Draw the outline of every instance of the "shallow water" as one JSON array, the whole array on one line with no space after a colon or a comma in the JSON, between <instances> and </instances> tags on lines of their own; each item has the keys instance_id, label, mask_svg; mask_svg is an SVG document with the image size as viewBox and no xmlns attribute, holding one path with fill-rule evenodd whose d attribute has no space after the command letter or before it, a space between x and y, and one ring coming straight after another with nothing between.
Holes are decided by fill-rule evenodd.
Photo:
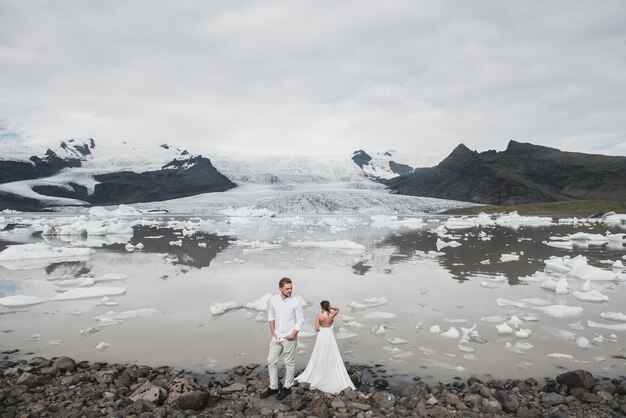
<instances>
[{"instance_id":1,"label":"shallow water","mask_svg":"<svg viewBox=\"0 0 626 418\"><path fill-rule=\"evenodd\" d=\"M245 304L277 290L278 279L286 275L294 280L294 292L311 304L305 308L306 331L311 331L319 300L328 299L342 310L334 328L338 336L348 331L356 335L338 340L346 361L358 364L380 364L389 375L409 379L417 375L426 380L444 380L454 376L491 374L501 378L553 376L564 369L583 368L606 376L624 375L626 332L587 327L587 320L617 325L600 317L601 312L626 312L626 283L619 281L592 281L591 287L610 297L608 302L596 303L579 301L571 294L585 283L573 277L568 278L570 294L560 295L519 279L543 270L548 257L586 255L589 264L612 272L607 260L623 260L625 250L623 244L576 246L571 251L543 245L550 237L582 232L603 234L625 232L617 227L598 225L527 227L516 229L494 226L446 232L462 245L442 248L440 254L427 255L422 252L436 251L437 228L446 217L424 217L422 227L378 227L365 217L350 216L251 218L202 218L155 216L134 227L133 237L44 239L54 246L77 247L87 245L97 250L88 261L56 262L43 267L11 270L0 264L0 298L16 294L51 297L62 289L54 279L119 273L127 276L126 280L102 282L95 286L124 287L125 295L111 297L118 306L99 306L101 298L71 300L11 308L0 306L1 349L44 356L68 355L77 359L177 366L197 371L219 370L241 364L265 363L270 334L263 312L242 308L211 316L210 305L231 301ZM32 218L42 219L42 214L7 217L9 228L0 234L0 252L8 245L44 241L40 235L33 235ZM498 297L518 302L523 298L543 298L547 303L583 307L581 316L556 319L526 303L526 307L497 306ZM489 316L520 317L535 313L539 320L522 323L532 333L527 340L497 333L496 326L504 321L492 322L481 319ZM474 325L484 341L465 344L474 352L462 351L458 340L429 333L430 326L439 325L442 331ZM105 327L93 317L112 311L119 312L155 308L159 313ZM364 251L296 246L298 242L335 242L345 239L364 246ZM300 338L297 366L303 369L316 338ZM388 303L364 309L351 309L348 304L383 295ZM522 342L533 345L516 354L505 346ZM576 346L575 338L588 337L592 347L584 349ZM378 312L395 314L391 319L368 319L368 315ZM143 243L144 249L127 252L126 243ZM502 253L518 255L520 260L501 262ZM85 337L80 330L102 326L99 331ZM569 354L573 359L547 358L550 353ZM375 336L370 329L384 325L387 333ZM102 341L112 345L104 351L94 349ZM198 231L191 236L182 236L183 227ZM408 341L403 344L389 344L392 337ZM583 329L572 329L570 324L580 322ZM599 333L605 338L603 342L592 341ZM354 320L364 327L345 325ZM181 246L170 244L180 239Z\"/></svg>"}]
</instances>

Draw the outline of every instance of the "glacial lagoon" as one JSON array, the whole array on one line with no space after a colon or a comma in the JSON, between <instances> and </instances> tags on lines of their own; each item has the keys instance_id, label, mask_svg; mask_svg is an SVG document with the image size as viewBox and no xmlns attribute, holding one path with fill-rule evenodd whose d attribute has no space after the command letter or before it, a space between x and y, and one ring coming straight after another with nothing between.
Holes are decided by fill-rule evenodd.
<instances>
[{"instance_id":1,"label":"glacial lagoon","mask_svg":"<svg viewBox=\"0 0 626 418\"><path fill-rule=\"evenodd\" d=\"M521 217L514 214L476 217L360 215L270 215L263 211L232 211L230 215L202 216L113 212L100 208L91 214L4 214L0 238L0 349L19 349L17 356L70 356L79 360L168 365L201 372L254 363L265 364L269 337L265 307L268 293L276 292L278 280L285 275L294 280L294 294L304 299L306 324L299 341L297 368L303 368L314 345L313 321L321 300L327 299L342 309L334 328L345 362L382 366L388 375L409 379L417 375L427 381L447 380L451 377L488 374L501 378L554 376L564 369L584 368L595 374L610 376L624 375L626 360L626 279L623 217L590 220L550 217Z\"/></svg>"}]
</instances>

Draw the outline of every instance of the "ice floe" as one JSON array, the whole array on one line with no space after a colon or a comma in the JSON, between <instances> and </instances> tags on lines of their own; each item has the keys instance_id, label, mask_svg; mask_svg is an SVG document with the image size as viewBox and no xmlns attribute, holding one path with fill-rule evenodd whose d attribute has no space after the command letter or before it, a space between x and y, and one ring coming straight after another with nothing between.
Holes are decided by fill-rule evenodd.
<instances>
[{"instance_id":1,"label":"ice floe","mask_svg":"<svg viewBox=\"0 0 626 418\"><path fill-rule=\"evenodd\" d=\"M549 353L551 354L547 354L546 357L559 359L563 359L572 360L574 359L573 355L561 353Z\"/></svg>"},{"instance_id":2,"label":"ice floe","mask_svg":"<svg viewBox=\"0 0 626 418\"><path fill-rule=\"evenodd\" d=\"M243 306L245 308L260 311L267 311L268 309L269 301L272 296L272 293L267 292L265 295L258 299L252 302L245 303Z\"/></svg>"},{"instance_id":3,"label":"ice floe","mask_svg":"<svg viewBox=\"0 0 626 418\"><path fill-rule=\"evenodd\" d=\"M89 215L94 217L107 218L133 216L133 217L142 215L143 213L133 207L128 205L120 204L117 209L109 210L103 207L97 206L89 209Z\"/></svg>"},{"instance_id":4,"label":"ice floe","mask_svg":"<svg viewBox=\"0 0 626 418\"><path fill-rule=\"evenodd\" d=\"M88 288L78 288L70 289L63 293L57 295L47 300L50 301L60 301L84 299L100 297L107 296L112 296L121 295L126 292L126 288L106 287L92 287Z\"/></svg>"},{"instance_id":5,"label":"ice floe","mask_svg":"<svg viewBox=\"0 0 626 418\"><path fill-rule=\"evenodd\" d=\"M549 305L551 306L537 307L533 308L539 310L540 310L553 317L558 318L575 317L579 315L583 312L583 308L563 305Z\"/></svg>"},{"instance_id":6,"label":"ice floe","mask_svg":"<svg viewBox=\"0 0 626 418\"><path fill-rule=\"evenodd\" d=\"M442 331L439 325L434 325L429 328L430 335L431 334L441 334Z\"/></svg>"},{"instance_id":7,"label":"ice floe","mask_svg":"<svg viewBox=\"0 0 626 418\"><path fill-rule=\"evenodd\" d=\"M509 335L513 334L513 330L508 324L504 323L500 324L495 326L498 334L501 335Z\"/></svg>"},{"instance_id":8,"label":"ice floe","mask_svg":"<svg viewBox=\"0 0 626 418\"><path fill-rule=\"evenodd\" d=\"M458 330L454 327L450 327L448 330L442 333L439 334L445 338L454 339L458 338L460 334Z\"/></svg>"},{"instance_id":9,"label":"ice floe","mask_svg":"<svg viewBox=\"0 0 626 418\"><path fill-rule=\"evenodd\" d=\"M598 323L594 321L588 320L587 322L587 326L591 328L595 328L611 330L616 331L626 331L626 323L624 324L606 324Z\"/></svg>"},{"instance_id":10,"label":"ice floe","mask_svg":"<svg viewBox=\"0 0 626 418\"><path fill-rule=\"evenodd\" d=\"M595 302L604 302L609 300L609 297L603 294L596 290L592 290L585 292L577 291L573 292L573 296L577 299L582 301Z\"/></svg>"},{"instance_id":11,"label":"ice floe","mask_svg":"<svg viewBox=\"0 0 626 418\"><path fill-rule=\"evenodd\" d=\"M523 302L518 302L511 300L503 298L497 298L496 300L496 304L501 307L512 306L514 306L520 308L526 308L527 304Z\"/></svg>"},{"instance_id":12,"label":"ice floe","mask_svg":"<svg viewBox=\"0 0 626 418\"><path fill-rule=\"evenodd\" d=\"M357 251L361 252L365 250L365 246L346 239L347 240L327 241L305 241L289 242L289 246L300 247L308 247L323 248L344 250Z\"/></svg>"},{"instance_id":13,"label":"ice floe","mask_svg":"<svg viewBox=\"0 0 626 418\"><path fill-rule=\"evenodd\" d=\"M11 307L18 307L34 305L42 303L47 301L47 299L36 296L22 295L15 295L11 296L0 298L0 306Z\"/></svg>"},{"instance_id":14,"label":"ice floe","mask_svg":"<svg viewBox=\"0 0 626 418\"><path fill-rule=\"evenodd\" d=\"M390 344L397 345L404 344L408 343L408 341L397 337L390 337L392 338L387 338L387 340Z\"/></svg>"},{"instance_id":15,"label":"ice floe","mask_svg":"<svg viewBox=\"0 0 626 418\"><path fill-rule=\"evenodd\" d=\"M214 315L219 315L223 314L227 311L232 310L239 309L243 306L237 302L233 301L228 301L230 302L222 302L224 303L217 302L210 306L210 310L213 316Z\"/></svg>"},{"instance_id":16,"label":"ice floe","mask_svg":"<svg viewBox=\"0 0 626 418\"><path fill-rule=\"evenodd\" d=\"M516 229L523 226L548 226L553 224L551 217L524 216L520 216L517 212L511 212L511 213L498 217L495 221L496 226L497 225L511 228Z\"/></svg>"},{"instance_id":17,"label":"ice floe","mask_svg":"<svg viewBox=\"0 0 626 418\"><path fill-rule=\"evenodd\" d=\"M622 322L626 322L626 316L624 313L618 312L604 312L599 315L603 318L610 320Z\"/></svg>"},{"instance_id":18,"label":"ice floe","mask_svg":"<svg viewBox=\"0 0 626 418\"><path fill-rule=\"evenodd\" d=\"M396 228L405 227L411 229L415 229L423 227L425 224L421 218L412 218L400 219L395 215L375 215L370 217L370 225L377 228Z\"/></svg>"},{"instance_id":19,"label":"ice floe","mask_svg":"<svg viewBox=\"0 0 626 418\"><path fill-rule=\"evenodd\" d=\"M56 262L79 261L87 261L95 254L95 250L88 248L54 247L45 243L33 243L29 244L11 245L0 253L0 264L8 269L13 270L41 268L45 267Z\"/></svg>"},{"instance_id":20,"label":"ice floe","mask_svg":"<svg viewBox=\"0 0 626 418\"><path fill-rule=\"evenodd\" d=\"M580 337L576 339L576 345L580 348L586 349L591 347L591 345L588 339L584 337Z\"/></svg>"},{"instance_id":21,"label":"ice floe","mask_svg":"<svg viewBox=\"0 0 626 418\"><path fill-rule=\"evenodd\" d=\"M397 317L397 314L388 312L371 312L366 314L362 317L365 319L391 319Z\"/></svg>"},{"instance_id":22,"label":"ice floe","mask_svg":"<svg viewBox=\"0 0 626 418\"><path fill-rule=\"evenodd\" d=\"M453 248L461 246L462 244L457 241L452 241L446 242L440 239L438 239L436 243L437 252L438 251L442 251L440 250L446 247L450 247Z\"/></svg>"},{"instance_id":23,"label":"ice floe","mask_svg":"<svg viewBox=\"0 0 626 418\"><path fill-rule=\"evenodd\" d=\"M111 311L106 312L105 314L94 317L93 319L101 322L118 321L123 321L129 319L135 319L149 316L162 313L160 311L152 308L143 308L141 309L131 310L119 312Z\"/></svg>"},{"instance_id":24,"label":"ice floe","mask_svg":"<svg viewBox=\"0 0 626 418\"><path fill-rule=\"evenodd\" d=\"M518 254L501 254L500 261L501 262L505 262L518 261L520 257Z\"/></svg>"}]
</instances>

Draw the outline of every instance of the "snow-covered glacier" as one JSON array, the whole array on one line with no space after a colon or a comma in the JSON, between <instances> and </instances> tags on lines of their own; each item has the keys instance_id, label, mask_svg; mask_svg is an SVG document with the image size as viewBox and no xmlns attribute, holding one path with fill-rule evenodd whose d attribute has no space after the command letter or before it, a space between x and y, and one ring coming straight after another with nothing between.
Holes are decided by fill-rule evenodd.
<instances>
[{"instance_id":1,"label":"snow-covered glacier","mask_svg":"<svg viewBox=\"0 0 626 418\"><path fill-rule=\"evenodd\" d=\"M211 156L211 161L218 170L238 185L235 189L219 193L209 193L180 199L134 205L141 210L164 209L174 213L191 213L199 215L219 214L230 208L252 207L280 214L409 214L437 213L451 208L476 206L472 203L430 198L391 194L383 185L372 180L348 157L326 156L289 156L285 155L257 156L231 153Z\"/></svg>"}]
</instances>

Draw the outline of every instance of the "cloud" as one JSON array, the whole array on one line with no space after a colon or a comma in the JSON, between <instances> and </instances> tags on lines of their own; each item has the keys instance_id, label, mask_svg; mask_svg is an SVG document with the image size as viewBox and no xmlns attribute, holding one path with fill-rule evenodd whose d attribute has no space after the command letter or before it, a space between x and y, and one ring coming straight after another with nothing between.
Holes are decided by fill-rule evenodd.
<instances>
[{"instance_id":1,"label":"cloud","mask_svg":"<svg viewBox=\"0 0 626 418\"><path fill-rule=\"evenodd\" d=\"M477 150L504 149L509 138L575 151L592 152L599 141L623 143L626 108L626 28L626 9L620 1L607 1L601 8L585 2L466 3L452 2L287 1L201 2L181 1L85 2L65 0L50 2L0 0L0 115L32 138L94 137L97 141L124 140L269 153L349 153L356 149L383 150L391 147L402 153L447 155L460 141ZM623 145L606 148L623 154Z\"/></svg>"}]
</instances>

